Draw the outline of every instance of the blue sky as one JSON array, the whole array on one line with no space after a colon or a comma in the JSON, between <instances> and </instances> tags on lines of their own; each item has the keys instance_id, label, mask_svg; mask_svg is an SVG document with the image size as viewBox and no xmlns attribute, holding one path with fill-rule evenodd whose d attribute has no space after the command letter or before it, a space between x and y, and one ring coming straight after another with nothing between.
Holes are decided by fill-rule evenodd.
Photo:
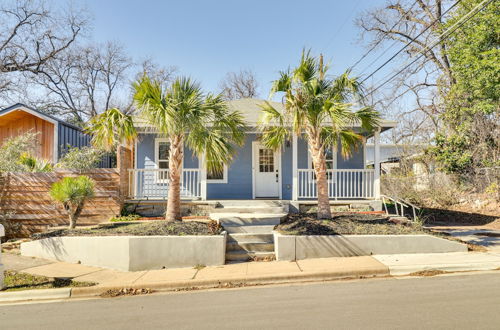
<instances>
[{"instance_id":1,"label":"blue sky","mask_svg":"<svg viewBox=\"0 0 500 330\"><path fill-rule=\"evenodd\" d=\"M250 1L230 0L215 1L81 0L94 15L92 38L96 41L114 40L123 44L131 56L137 59L149 57L163 66L177 66L182 74L189 75L201 82L206 90L217 91L219 82L227 72L251 68L259 79L261 96L267 96L271 81L277 78L278 71L296 64L303 47L312 48L314 53L323 53L325 57L332 60L332 69L334 73L342 71L354 63L364 52L363 46L357 42L360 32L352 21L363 10L384 4L384 0L314 1L254 0ZM365 60L357 69L362 69L371 62Z\"/></svg>"}]
</instances>

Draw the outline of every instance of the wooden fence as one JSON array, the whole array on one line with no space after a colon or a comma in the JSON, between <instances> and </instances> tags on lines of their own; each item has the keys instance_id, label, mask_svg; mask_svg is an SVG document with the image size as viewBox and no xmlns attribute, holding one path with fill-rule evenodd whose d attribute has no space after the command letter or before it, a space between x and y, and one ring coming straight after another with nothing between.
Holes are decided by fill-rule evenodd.
<instances>
[{"instance_id":1,"label":"wooden fence","mask_svg":"<svg viewBox=\"0 0 500 330\"><path fill-rule=\"evenodd\" d=\"M49 227L69 224L67 215L62 206L51 199L49 191L52 184L64 177L69 176L87 175L95 181L95 197L87 202L78 221L78 224L94 224L107 221L111 217L120 213L121 206L120 189L120 179L118 169L94 169L89 172L82 173L73 171L59 170L49 173L5 173L0 176L0 212L5 215L10 213L9 220L14 224L20 224L20 228L14 236L19 237L29 237L32 233L43 231Z\"/></svg>"}]
</instances>

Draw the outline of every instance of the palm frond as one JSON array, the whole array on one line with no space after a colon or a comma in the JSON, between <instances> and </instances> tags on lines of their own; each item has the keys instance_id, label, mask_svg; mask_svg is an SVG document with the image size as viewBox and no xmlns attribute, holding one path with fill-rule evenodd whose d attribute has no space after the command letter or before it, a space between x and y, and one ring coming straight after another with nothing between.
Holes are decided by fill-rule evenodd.
<instances>
[{"instance_id":1,"label":"palm frond","mask_svg":"<svg viewBox=\"0 0 500 330\"><path fill-rule=\"evenodd\" d=\"M122 112L116 108L112 108L107 110L101 114L94 117L90 120L85 130L88 133L92 136L92 144L97 147L110 151L118 145L124 143L131 143L137 135L137 132L134 125L132 116L129 115Z\"/></svg>"},{"instance_id":2,"label":"palm frond","mask_svg":"<svg viewBox=\"0 0 500 330\"><path fill-rule=\"evenodd\" d=\"M346 129L348 130L343 130L339 132L339 137L341 149L341 153L344 158L348 158L352 156L353 151L357 151L363 138L360 134L357 133L350 129Z\"/></svg>"}]
</instances>

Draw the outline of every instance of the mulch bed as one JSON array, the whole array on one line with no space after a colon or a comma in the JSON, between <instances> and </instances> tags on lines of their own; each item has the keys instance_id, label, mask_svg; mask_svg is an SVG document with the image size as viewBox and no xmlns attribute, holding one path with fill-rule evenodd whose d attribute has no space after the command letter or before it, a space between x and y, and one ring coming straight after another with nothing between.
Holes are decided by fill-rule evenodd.
<instances>
[{"instance_id":1,"label":"mulch bed","mask_svg":"<svg viewBox=\"0 0 500 330\"><path fill-rule=\"evenodd\" d=\"M315 216L308 214L292 214L287 217L286 221L274 228L282 234L293 235L359 235L374 234L396 235L421 234L432 234L429 230L424 229L420 225L411 223L403 224L397 224L389 221L385 215L372 214L350 213L337 213L331 219L323 220L318 220Z\"/></svg>"},{"instance_id":2,"label":"mulch bed","mask_svg":"<svg viewBox=\"0 0 500 330\"><path fill-rule=\"evenodd\" d=\"M42 233L33 234L33 239L40 239L52 237L71 236L175 236L198 235L217 235L221 233L222 229L215 221L205 222L198 222L194 221L184 222L178 221L174 222L160 221L136 223L111 223L101 224L94 227L88 228L62 229L55 230Z\"/></svg>"}]
</instances>

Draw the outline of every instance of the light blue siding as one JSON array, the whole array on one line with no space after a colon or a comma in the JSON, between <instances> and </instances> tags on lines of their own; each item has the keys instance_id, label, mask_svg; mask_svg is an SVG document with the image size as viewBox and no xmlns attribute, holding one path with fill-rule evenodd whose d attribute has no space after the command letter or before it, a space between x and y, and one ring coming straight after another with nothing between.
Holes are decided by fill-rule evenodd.
<instances>
[{"instance_id":1,"label":"light blue siding","mask_svg":"<svg viewBox=\"0 0 500 330\"><path fill-rule=\"evenodd\" d=\"M245 139L245 143L242 147L238 149L233 162L229 165L227 183L207 183L207 199L252 199L252 142L257 140L257 134L249 133ZM155 159L155 150L154 150L156 134L140 134L137 144L137 168L156 168ZM285 145L281 150L281 161L282 199L289 200L292 198L292 182L293 178L292 151L291 143ZM341 155L340 150L337 154L337 169L360 169L364 168L363 149L361 145L358 150L354 152L352 157L348 159L344 159ZM304 169L308 168L308 155L307 144L304 139L298 138L298 169ZM198 168L199 162L198 158L186 147L184 151L184 168ZM159 183L154 183L152 186L156 193L159 191L166 194L166 185ZM147 176L143 179L147 181L155 180L154 173ZM138 190L142 189L139 183Z\"/></svg>"},{"instance_id":2,"label":"light blue siding","mask_svg":"<svg viewBox=\"0 0 500 330\"><path fill-rule=\"evenodd\" d=\"M207 199L252 199L252 183L253 179L252 174L252 142L257 140L257 134L247 134L244 146L238 149L233 161L228 168L228 181L226 184L218 183L207 183Z\"/></svg>"}]
</instances>

